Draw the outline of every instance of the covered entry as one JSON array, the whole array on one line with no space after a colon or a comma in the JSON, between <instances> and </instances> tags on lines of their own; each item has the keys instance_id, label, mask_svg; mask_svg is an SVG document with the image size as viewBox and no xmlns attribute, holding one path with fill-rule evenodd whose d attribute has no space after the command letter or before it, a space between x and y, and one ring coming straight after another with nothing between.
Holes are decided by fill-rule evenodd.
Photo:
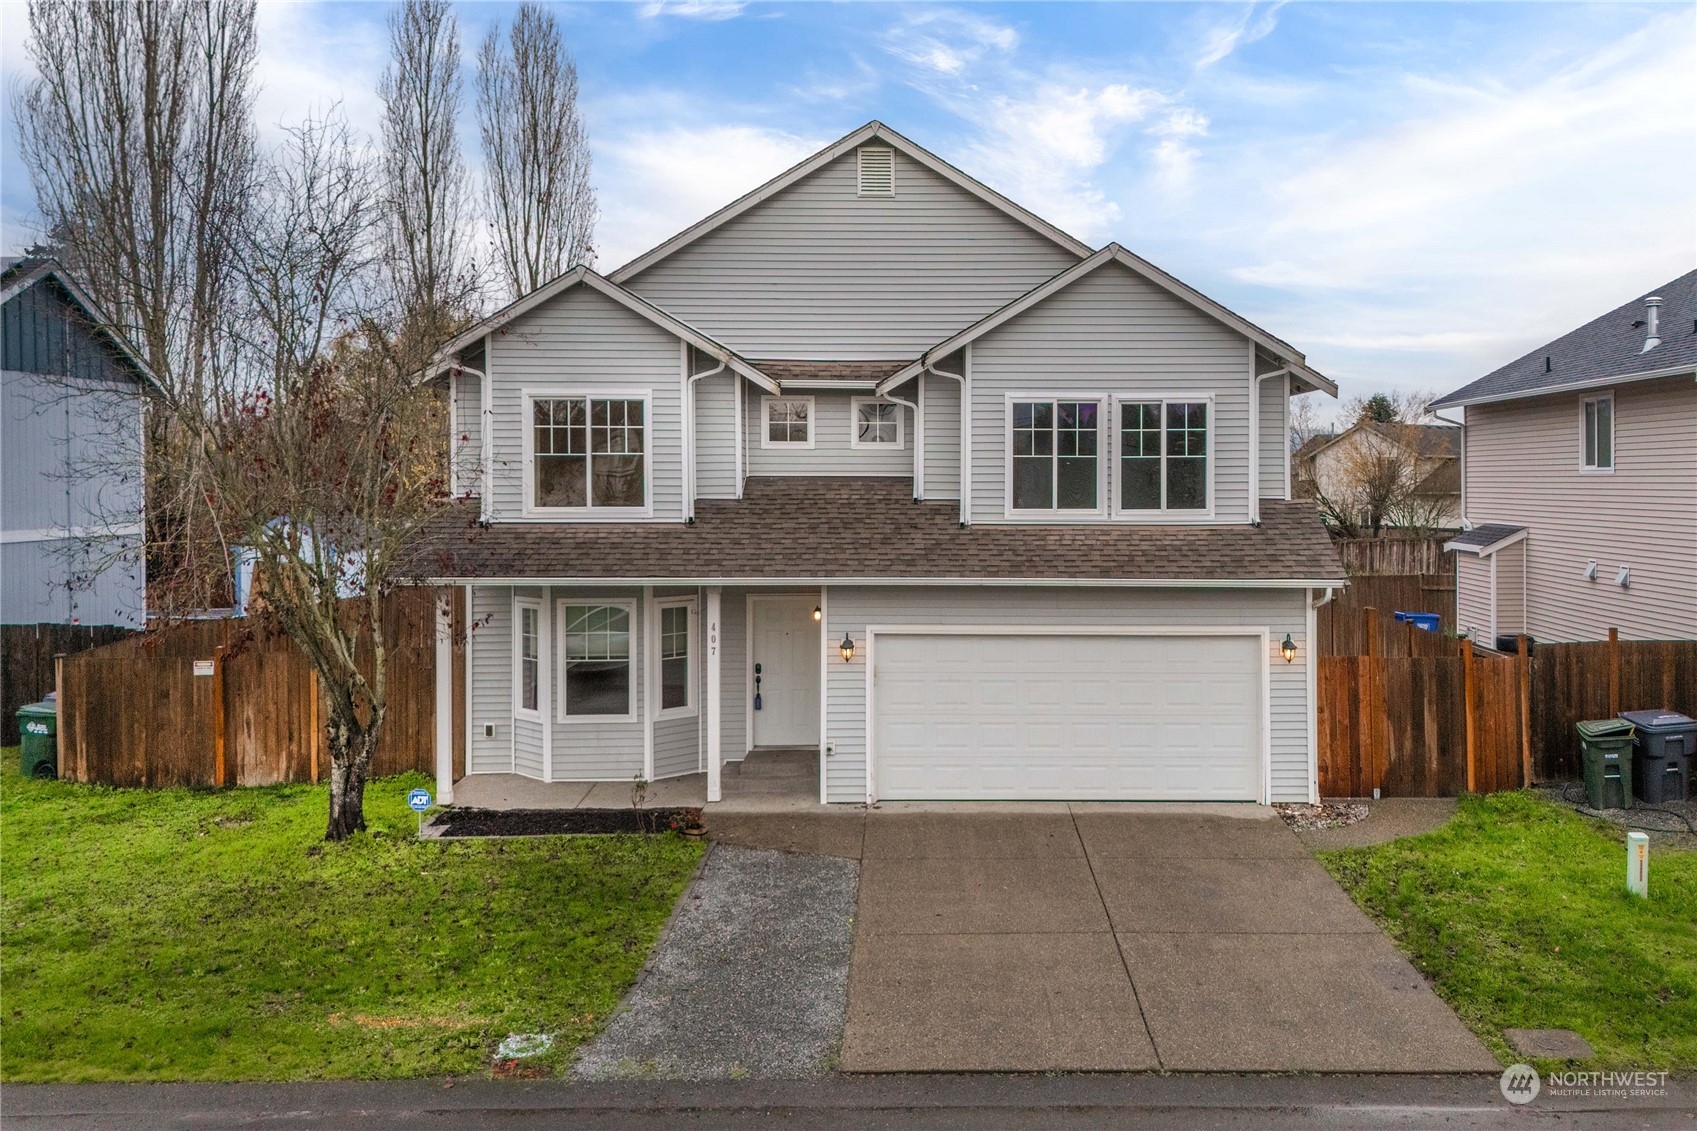
<instances>
[{"instance_id":1,"label":"covered entry","mask_svg":"<svg viewBox=\"0 0 1697 1131\"><path fill-rule=\"evenodd\" d=\"M1146 632L1138 630L894 628L872 630L870 708L872 793L882 800L1170 800L1257 801L1265 799L1267 640L1265 631Z\"/></svg>"}]
</instances>

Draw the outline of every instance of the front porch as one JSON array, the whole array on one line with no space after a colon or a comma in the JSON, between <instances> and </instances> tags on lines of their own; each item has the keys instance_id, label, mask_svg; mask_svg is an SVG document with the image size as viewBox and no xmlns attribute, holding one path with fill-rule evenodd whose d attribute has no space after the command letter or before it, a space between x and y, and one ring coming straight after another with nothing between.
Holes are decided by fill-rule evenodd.
<instances>
[{"instance_id":1,"label":"front porch","mask_svg":"<svg viewBox=\"0 0 1697 1131\"><path fill-rule=\"evenodd\" d=\"M722 777L722 801L707 803L707 776L704 772L657 780L648 785L639 808L703 807L716 814L788 812L821 809L817 748L758 748L744 759L725 764ZM454 785L453 803L456 807L502 809L632 808L633 783L618 781L568 781L551 783L514 773L489 773L467 776Z\"/></svg>"}]
</instances>

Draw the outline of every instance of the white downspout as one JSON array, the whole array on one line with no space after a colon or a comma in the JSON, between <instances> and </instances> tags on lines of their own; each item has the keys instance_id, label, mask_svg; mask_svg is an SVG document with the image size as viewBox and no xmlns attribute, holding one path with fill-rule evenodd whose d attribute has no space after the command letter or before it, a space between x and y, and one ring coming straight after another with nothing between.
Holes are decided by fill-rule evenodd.
<instances>
[{"instance_id":1,"label":"white downspout","mask_svg":"<svg viewBox=\"0 0 1697 1131\"><path fill-rule=\"evenodd\" d=\"M915 455L914 498L917 502L923 499L923 487L924 465L922 413L918 403L901 399L891 392L884 395L884 399L910 409L914 413L915 427Z\"/></svg>"},{"instance_id":2,"label":"white downspout","mask_svg":"<svg viewBox=\"0 0 1697 1131\"><path fill-rule=\"evenodd\" d=\"M485 335L485 373L480 382L480 446L479 461L481 465L480 518L487 523L493 516L493 414L492 405L493 335ZM521 429L525 426L521 419Z\"/></svg>"},{"instance_id":3,"label":"white downspout","mask_svg":"<svg viewBox=\"0 0 1697 1131\"><path fill-rule=\"evenodd\" d=\"M1261 521L1260 470L1263 443L1260 434L1260 403L1262 383L1271 378L1288 376L1290 370L1287 366L1267 373L1256 375L1252 383L1249 415L1253 457L1250 467L1251 521L1258 527ZM1288 428L1284 446L1288 460ZM1254 353L1252 349L1252 370Z\"/></svg>"},{"instance_id":4,"label":"white downspout","mask_svg":"<svg viewBox=\"0 0 1697 1131\"><path fill-rule=\"evenodd\" d=\"M960 385L959 412L960 442L960 460L959 475L961 499L960 521L962 526L970 525L971 499L969 467L971 454L971 443L970 428L971 418L965 374L952 373L939 368L927 358L924 363L924 371L942 377L956 380Z\"/></svg>"},{"instance_id":5,"label":"white downspout","mask_svg":"<svg viewBox=\"0 0 1697 1131\"><path fill-rule=\"evenodd\" d=\"M728 362L721 358L717 366L697 374L688 374L691 356L691 346L684 344L686 374L683 388L684 438L684 495L683 518L686 523L694 521L697 477L695 439L694 383L702 378L717 375L726 369Z\"/></svg>"}]
</instances>

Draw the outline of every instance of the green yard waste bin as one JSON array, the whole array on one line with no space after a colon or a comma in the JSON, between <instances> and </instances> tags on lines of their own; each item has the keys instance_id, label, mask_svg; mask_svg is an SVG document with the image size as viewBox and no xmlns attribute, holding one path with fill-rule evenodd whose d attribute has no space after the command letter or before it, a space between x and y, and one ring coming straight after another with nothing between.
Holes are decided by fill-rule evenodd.
<instances>
[{"instance_id":1,"label":"green yard waste bin","mask_svg":"<svg viewBox=\"0 0 1697 1131\"><path fill-rule=\"evenodd\" d=\"M1631 808L1633 804L1632 774L1633 724L1620 719L1582 721L1577 724L1583 763L1583 770L1588 806L1594 810Z\"/></svg>"},{"instance_id":2,"label":"green yard waste bin","mask_svg":"<svg viewBox=\"0 0 1697 1131\"><path fill-rule=\"evenodd\" d=\"M47 701L24 706L16 712L21 741L21 772L28 777L50 779L57 777L58 761L56 732L57 726L57 708L55 702Z\"/></svg>"}]
</instances>

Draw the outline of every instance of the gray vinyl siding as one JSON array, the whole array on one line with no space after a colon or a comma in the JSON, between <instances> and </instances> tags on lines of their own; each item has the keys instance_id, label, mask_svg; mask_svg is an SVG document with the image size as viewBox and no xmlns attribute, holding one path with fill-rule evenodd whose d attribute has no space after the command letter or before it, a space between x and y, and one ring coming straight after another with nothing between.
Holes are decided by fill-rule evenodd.
<instances>
[{"instance_id":1,"label":"gray vinyl siding","mask_svg":"<svg viewBox=\"0 0 1697 1131\"><path fill-rule=\"evenodd\" d=\"M1259 497L1265 499L1284 499L1287 493L1287 471L1289 463L1288 418L1288 377L1266 379L1260 382L1260 401L1258 406L1259 438Z\"/></svg>"},{"instance_id":2,"label":"gray vinyl siding","mask_svg":"<svg viewBox=\"0 0 1697 1131\"><path fill-rule=\"evenodd\" d=\"M144 563L140 538L51 539L0 544L0 624L55 624L114 625L143 628Z\"/></svg>"},{"instance_id":3,"label":"gray vinyl siding","mask_svg":"<svg viewBox=\"0 0 1697 1131\"><path fill-rule=\"evenodd\" d=\"M696 716L655 720L655 751L654 779L697 773L699 769L699 721Z\"/></svg>"},{"instance_id":4,"label":"gray vinyl siding","mask_svg":"<svg viewBox=\"0 0 1697 1131\"><path fill-rule=\"evenodd\" d=\"M471 731L468 742L467 773L504 773L513 771L512 588L504 586L472 586L470 596L470 622L472 626L468 643L468 673ZM494 726L493 735L485 737L485 726Z\"/></svg>"},{"instance_id":5,"label":"gray vinyl siding","mask_svg":"<svg viewBox=\"0 0 1697 1131\"><path fill-rule=\"evenodd\" d=\"M746 590L725 589L722 596L721 623L721 755L725 761L741 761L749 751L747 710L749 701L746 692L748 655Z\"/></svg>"},{"instance_id":6,"label":"gray vinyl siding","mask_svg":"<svg viewBox=\"0 0 1697 1131\"><path fill-rule=\"evenodd\" d=\"M1527 632L1540 641L1601 640L1613 626L1627 639L1697 638L1697 384L1687 375L1615 387L1615 470L1609 474L1581 473L1581 402L1587 394L1567 393L1466 408L1464 471L1467 519L1474 524L1493 522L1526 525ZM1614 582L1621 565L1631 567L1631 586L1623 588ZM1581 574L1590 559L1599 563L1595 582Z\"/></svg>"},{"instance_id":7,"label":"gray vinyl siding","mask_svg":"<svg viewBox=\"0 0 1697 1131\"><path fill-rule=\"evenodd\" d=\"M1467 633L1480 642L1489 643L1494 633L1492 602L1492 569L1490 560L1471 553L1455 552L1457 587L1456 591L1457 611L1456 622L1460 631Z\"/></svg>"},{"instance_id":8,"label":"gray vinyl siding","mask_svg":"<svg viewBox=\"0 0 1697 1131\"><path fill-rule=\"evenodd\" d=\"M654 521L682 521L681 411L682 349L679 339L589 287L579 286L560 294L493 334L489 374L492 388L493 488L487 507L490 517L502 521L523 521L524 477L523 390L542 388L652 392L652 401L645 441L649 455ZM543 516L532 521L562 521L557 517Z\"/></svg>"},{"instance_id":9,"label":"gray vinyl siding","mask_svg":"<svg viewBox=\"0 0 1697 1131\"><path fill-rule=\"evenodd\" d=\"M1150 396L1215 396L1212 449L1215 524L1249 522L1249 462L1253 448L1249 425L1252 349L1248 340L1117 263L1109 263L974 342L970 348L972 516L974 522L1001 522L1005 519L1007 393ZM1117 422L1104 419L1101 452L1105 464L1109 459L1111 431ZM1103 477L1103 491L1109 490L1112 474Z\"/></svg>"},{"instance_id":10,"label":"gray vinyl siding","mask_svg":"<svg viewBox=\"0 0 1697 1131\"><path fill-rule=\"evenodd\" d=\"M455 488L460 495L476 495L481 493L482 450L481 407L482 382L478 377L463 372L450 378L453 383L453 422L452 448L454 463Z\"/></svg>"},{"instance_id":11,"label":"gray vinyl siding","mask_svg":"<svg viewBox=\"0 0 1697 1131\"><path fill-rule=\"evenodd\" d=\"M927 374L922 378L924 405L924 496L928 499L958 499L960 495L961 425L960 402L960 383L954 379Z\"/></svg>"},{"instance_id":12,"label":"gray vinyl siding","mask_svg":"<svg viewBox=\"0 0 1697 1131\"><path fill-rule=\"evenodd\" d=\"M898 152L895 156L895 197L863 200L856 193L856 154L852 151L625 282L630 289L747 356L831 359L909 359L1076 262L1074 254Z\"/></svg>"},{"instance_id":13,"label":"gray vinyl siding","mask_svg":"<svg viewBox=\"0 0 1697 1131\"><path fill-rule=\"evenodd\" d=\"M1526 543L1522 541L1502 549L1492 556L1494 572L1493 581L1495 592L1495 631L1497 635L1519 634L1525 631L1525 553Z\"/></svg>"},{"instance_id":14,"label":"gray vinyl siding","mask_svg":"<svg viewBox=\"0 0 1697 1131\"><path fill-rule=\"evenodd\" d=\"M647 682L643 675L647 661L648 628L641 588L610 588L594 589L553 588L549 593L551 631L547 643L553 662L549 693L553 780L605 780L630 781L644 772L646 755ZM563 625L558 622L560 601L576 604L626 603L632 607L631 675L633 715L629 718L591 716L561 721L563 685L562 648Z\"/></svg>"},{"instance_id":15,"label":"gray vinyl siding","mask_svg":"<svg viewBox=\"0 0 1697 1131\"><path fill-rule=\"evenodd\" d=\"M1306 601L1302 590L1177 590L1076 588L1038 588L831 587L826 602L829 639L840 639L846 631L864 646L867 625L1122 626L1222 627L1263 626L1268 630L1272 800L1306 802L1311 794L1306 668L1311 653L1306 636ZM830 802L864 803L866 791L866 650L863 646L849 664L837 658L827 665L827 789ZM1276 652L1286 632L1298 646L1297 661L1288 664Z\"/></svg>"},{"instance_id":16,"label":"gray vinyl siding","mask_svg":"<svg viewBox=\"0 0 1697 1131\"><path fill-rule=\"evenodd\" d=\"M696 498L728 499L737 497L738 492L736 451L738 442L735 399L742 380L737 375L728 372L696 380L694 389L696 425L695 430Z\"/></svg>"},{"instance_id":17,"label":"gray vinyl siding","mask_svg":"<svg viewBox=\"0 0 1697 1131\"><path fill-rule=\"evenodd\" d=\"M913 476L913 413L905 407L900 411L903 422L903 443L900 448L853 448L851 402L854 395L823 390L799 390L791 396L813 398L812 448L766 448L761 445L765 432L764 391L746 382L744 424L747 446L747 471L750 476Z\"/></svg>"}]
</instances>

